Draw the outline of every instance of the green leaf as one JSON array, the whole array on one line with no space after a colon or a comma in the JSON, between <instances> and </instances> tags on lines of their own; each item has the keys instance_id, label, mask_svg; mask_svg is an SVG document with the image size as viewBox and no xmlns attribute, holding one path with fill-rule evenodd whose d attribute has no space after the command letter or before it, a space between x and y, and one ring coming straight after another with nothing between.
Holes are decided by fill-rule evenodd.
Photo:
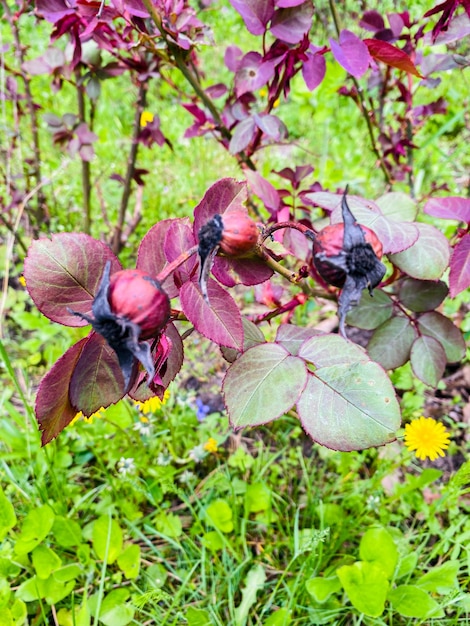
<instances>
[{"instance_id":1,"label":"green leaf","mask_svg":"<svg viewBox=\"0 0 470 626\"><path fill-rule=\"evenodd\" d=\"M39 545L32 551L32 562L37 575L40 579L48 579L52 572L60 567L62 563L62 561L58 555L54 551L48 547L43 545Z\"/></svg>"},{"instance_id":2,"label":"green leaf","mask_svg":"<svg viewBox=\"0 0 470 626\"><path fill-rule=\"evenodd\" d=\"M375 201L382 212L388 219L399 222L413 222L417 214L417 209L416 202L407 194L403 192L388 192Z\"/></svg>"},{"instance_id":3,"label":"green leaf","mask_svg":"<svg viewBox=\"0 0 470 626\"><path fill-rule=\"evenodd\" d=\"M280 324L277 329L276 336L276 342L281 345L293 356L297 356L300 348L305 342L309 338L323 334L319 331L309 327L301 327L290 324Z\"/></svg>"},{"instance_id":4,"label":"green leaf","mask_svg":"<svg viewBox=\"0 0 470 626\"><path fill-rule=\"evenodd\" d=\"M15 545L15 550L16 554L21 555L29 553L45 539L52 527L55 516L51 508L46 504L36 509L31 510L26 517L24 521L19 535Z\"/></svg>"},{"instance_id":5,"label":"green leaf","mask_svg":"<svg viewBox=\"0 0 470 626\"><path fill-rule=\"evenodd\" d=\"M5 609L10 599L11 595L11 590L9 582L6 579L0 578L0 626L1 626L1 618L2 620L1 614Z\"/></svg>"},{"instance_id":6,"label":"green leaf","mask_svg":"<svg viewBox=\"0 0 470 626\"><path fill-rule=\"evenodd\" d=\"M235 608L235 626L244 626L248 617L250 609L256 601L257 592L263 587L266 580L266 575L262 566L258 564L251 569L248 573L245 582L245 586L242 590L242 599L240 605Z\"/></svg>"},{"instance_id":7,"label":"green leaf","mask_svg":"<svg viewBox=\"0 0 470 626\"><path fill-rule=\"evenodd\" d=\"M320 368L310 375L307 385L301 396L297 406L300 419L305 430L315 441L332 449L345 451L358 450L391 442L396 438L395 433L401 424L400 409L392 386L386 374L380 366L370 361L365 363L350 363Z\"/></svg>"},{"instance_id":8,"label":"green leaf","mask_svg":"<svg viewBox=\"0 0 470 626\"><path fill-rule=\"evenodd\" d=\"M367 348L370 358L379 363L386 369L394 369L401 366L408 361L412 344L416 336L416 332L408 318L403 316L397 316L388 320L376 329L369 342Z\"/></svg>"},{"instance_id":9,"label":"green leaf","mask_svg":"<svg viewBox=\"0 0 470 626\"><path fill-rule=\"evenodd\" d=\"M375 329L386 321L391 318L393 311L393 302L389 295L379 289L375 289L372 298L368 290L363 290L359 304L348 312L346 319L347 324L366 330L371 330Z\"/></svg>"},{"instance_id":10,"label":"green leaf","mask_svg":"<svg viewBox=\"0 0 470 626\"><path fill-rule=\"evenodd\" d=\"M413 342L410 355L410 361L414 374L422 381L429 386L436 387L443 375L446 363L446 355L443 347L437 340L430 336L422 335Z\"/></svg>"},{"instance_id":11,"label":"green leaf","mask_svg":"<svg viewBox=\"0 0 470 626\"><path fill-rule=\"evenodd\" d=\"M180 518L176 515L172 513L166 513L165 511L161 511L161 512L157 514L155 521L157 530L164 535L168 536L166 537L176 538L180 537L182 533L182 524Z\"/></svg>"},{"instance_id":12,"label":"green leaf","mask_svg":"<svg viewBox=\"0 0 470 626\"><path fill-rule=\"evenodd\" d=\"M299 356L307 361L311 362L318 368L362 362L368 362L370 359L366 352L362 348L350 341L346 340L338 335L329 334L319 336L306 340L299 350Z\"/></svg>"},{"instance_id":13,"label":"green leaf","mask_svg":"<svg viewBox=\"0 0 470 626\"><path fill-rule=\"evenodd\" d=\"M271 505L271 492L265 483L257 482L247 486L245 497L245 505L247 513L255 513L268 510Z\"/></svg>"},{"instance_id":14,"label":"green leaf","mask_svg":"<svg viewBox=\"0 0 470 626\"><path fill-rule=\"evenodd\" d=\"M341 583L338 576L331 576L329 577L314 577L306 582L306 590L316 602L323 603L334 593L338 592L341 588Z\"/></svg>"},{"instance_id":15,"label":"green leaf","mask_svg":"<svg viewBox=\"0 0 470 626\"><path fill-rule=\"evenodd\" d=\"M80 525L74 520L60 516L57 516L54 521L52 531L56 541L62 547L68 548L80 545L82 538L82 531Z\"/></svg>"},{"instance_id":16,"label":"green leaf","mask_svg":"<svg viewBox=\"0 0 470 626\"><path fill-rule=\"evenodd\" d=\"M415 570L418 560L418 556L416 552L412 552L402 558L401 558L398 565L398 569L396 575L396 579L399 579L409 575Z\"/></svg>"},{"instance_id":17,"label":"green leaf","mask_svg":"<svg viewBox=\"0 0 470 626\"><path fill-rule=\"evenodd\" d=\"M452 321L440 313L433 311L424 314L418 318L418 329L422 334L433 337L443 346L446 355L447 361L451 363L458 362L464 358L466 353L466 348L465 341L461 332L452 322Z\"/></svg>"},{"instance_id":18,"label":"green leaf","mask_svg":"<svg viewBox=\"0 0 470 626\"><path fill-rule=\"evenodd\" d=\"M17 518L13 506L4 493L2 488L0 486L0 541L3 541L9 530L15 526L17 522Z\"/></svg>"},{"instance_id":19,"label":"green leaf","mask_svg":"<svg viewBox=\"0 0 470 626\"><path fill-rule=\"evenodd\" d=\"M83 569L77 564L70 564L56 570L53 575L54 579L59 582L67 582L78 577L83 573Z\"/></svg>"},{"instance_id":20,"label":"green leaf","mask_svg":"<svg viewBox=\"0 0 470 626\"><path fill-rule=\"evenodd\" d=\"M233 531L234 527L232 518L233 516L232 510L227 501L222 499L219 499L212 502L206 509L206 517L209 524L223 533L229 533Z\"/></svg>"},{"instance_id":21,"label":"green leaf","mask_svg":"<svg viewBox=\"0 0 470 626\"><path fill-rule=\"evenodd\" d=\"M446 594L459 589L459 584L457 577L459 573L460 567L459 561L455 560L453 561L449 561L440 566L433 567L431 570L415 581L416 586L427 591L442 594Z\"/></svg>"},{"instance_id":22,"label":"green leaf","mask_svg":"<svg viewBox=\"0 0 470 626\"><path fill-rule=\"evenodd\" d=\"M207 610L201 609L197 609L193 607L189 607L186 613L186 619L189 626L212 626L212 622L209 614Z\"/></svg>"},{"instance_id":23,"label":"green leaf","mask_svg":"<svg viewBox=\"0 0 470 626\"><path fill-rule=\"evenodd\" d=\"M403 306L415 312L420 312L431 311L440 305L448 294L448 287L443 281L427 281L410 278L405 278L400 284L399 294L399 299Z\"/></svg>"},{"instance_id":24,"label":"green leaf","mask_svg":"<svg viewBox=\"0 0 470 626\"><path fill-rule=\"evenodd\" d=\"M445 616L444 612L437 602L432 598L423 590L416 586L410 585L402 585L391 590L388 598L394 610L403 616L408 617L424 619L429 618L440 618Z\"/></svg>"},{"instance_id":25,"label":"green leaf","mask_svg":"<svg viewBox=\"0 0 470 626\"><path fill-rule=\"evenodd\" d=\"M75 586L75 580L72 580L64 584L57 581L52 577L45 581L44 582L44 586L42 594L46 601L50 605L54 605L56 604L65 598L71 593Z\"/></svg>"},{"instance_id":26,"label":"green leaf","mask_svg":"<svg viewBox=\"0 0 470 626\"><path fill-rule=\"evenodd\" d=\"M291 611L286 608L281 608L273 613L263 624L263 626L289 626L292 620L291 615Z\"/></svg>"},{"instance_id":27,"label":"green leaf","mask_svg":"<svg viewBox=\"0 0 470 626\"><path fill-rule=\"evenodd\" d=\"M114 563L122 550L122 546L123 540L122 535L122 531L118 523L109 515L107 516L102 516L93 523L92 534L92 544L94 549L97 554L99 559L106 560L108 564Z\"/></svg>"},{"instance_id":28,"label":"green leaf","mask_svg":"<svg viewBox=\"0 0 470 626\"><path fill-rule=\"evenodd\" d=\"M216 552L223 549L224 545L224 540L217 531L210 531L202 535L201 542L206 548L212 552Z\"/></svg>"},{"instance_id":29,"label":"green leaf","mask_svg":"<svg viewBox=\"0 0 470 626\"><path fill-rule=\"evenodd\" d=\"M223 383L223 392L231 423L235 429L267 423L279 417L288 411L294 405L305 385L307 378L307 370L303 360L290 355L285 348L277 344L271 343L265 343L251 348L241 355L228 370Z\"/></svg>"},{"instance_id":30,"label":"green leaf","mask_svg":"<svg viewBox=\"0 0 470 626\"><path fill-rule=\"evenodd\" d=\"M445 270L448 266L450 257L450 247L447 239L438 229L431 225L423 223L414 223L419 231L419 236L417 241L413 245L402 252L389 255L391 262L410 277L426 280L436 280L440 278Z\"/></svg>"},{"instance_id":31,"label":"green leaf","mask_svg":"<svg viewBox=\"0 0 470 626\"><path fill-rule=\"evenodd\" d=\"M135 544L130 544L122 551L117 560L119 568L123 571L126 578L129 579L135 578L139 575L141 550L139 545Z\"/></svg>"},{"instance_id":32,"label":"green leaf","mask_svg":"<svg viewBox=\"0 0 470 626\"><path fill-rule=\"evenodd\" d=\"M129 592L124 589L117 589L107 594L102 603L100 608L99 619L105 626L125 626L131 622L134 617L135 609L129 604L125 602L129 596ZM96 605L97 599L95 594L90 600L92 615L96 610Z\"/></svg>"},{"instance_id":33,"label":"green leaf","mask_svg":"<svg viewBox=\"0 0 470 626\"><path fill-rule=\"evenodd\" d=\"M364 561L372 562L381 567L388 579L392 579L398 559L398 551L391 535L385 528L370 528L364 534L361 540L359 550L360 558Z\"/></svg>"},{"instance_id":34,"label":"green leaf","mask_svg":"<svg viewBox=\"0 0 470 626\"><path fill-rule=\"evenodd\" d=\"M336 570L341 583L351 602L356 609L367 616L374 617L379 617L383 613L385 606L385 602L389 588L389 582L382 568L375 563L363 562L357 562L352 565L345 565Z\"/></svg>"}]
</instances>

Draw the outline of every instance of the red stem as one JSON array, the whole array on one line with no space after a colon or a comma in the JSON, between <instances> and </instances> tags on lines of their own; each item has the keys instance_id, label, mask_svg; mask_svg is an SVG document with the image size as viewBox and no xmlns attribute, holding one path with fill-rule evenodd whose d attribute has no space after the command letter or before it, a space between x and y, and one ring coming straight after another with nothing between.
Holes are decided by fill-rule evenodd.
<instances>
[{"instance_id":1,"label":"red stem","mask_svg":"<svg viewBox=\"0 0 470 626\"><path fill-rule=\"evenodd\" d=\"M156 277L159 282L162 283L181 265L188 260L192 256L197 253L198 249L197 244L188 250L182 253L172 262L163 268L163 269Z\"/></svg>"}]
</instances>

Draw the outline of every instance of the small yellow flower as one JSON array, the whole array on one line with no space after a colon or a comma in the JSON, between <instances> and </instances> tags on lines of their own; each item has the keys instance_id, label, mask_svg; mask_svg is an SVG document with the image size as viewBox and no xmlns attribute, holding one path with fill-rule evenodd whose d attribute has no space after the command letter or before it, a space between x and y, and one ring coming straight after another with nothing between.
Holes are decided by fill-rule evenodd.
<instances>
[{"instance_id":1,"label":"small yellow flower","mask_svg":"<svg viewBox=\"0 0 470 626\"><path fill-rule=\"evenodd\" d=\"M20 284L24 287L26 287L26 281L23 275L19 276L18 280Z\"/></svg>"},{"instance_id":2,"label":"small yellow flower","mask_svg":"<svg viewBox=\"0 0 470 626\"><path fill-rule=\"evenodd\" d=\"M280 103L280 99L279 98L275 100L273 104L273 108L277 108L278 107Z\"/></svg>"},{"instance_id":3,"label":"small yellow flower","mask_svg":"<svg viewBox=\"0 0 470 626\"><path fill-rule=\"evenodd\" d=\"M169 391L167 389L164 394L163 401L158 396L154 396L143 402L138 401L134 401L134 405L139 409L139 411L145 415L151 413L153 413L161 408L167 401L170 395Z\"/></svg>"},{"instance_id":4,"label":"small yellow flower","mask_svg":"<svg viewBox=\"0 0 470 626\"><path fill-rule=\"evenodd\" d=\"M217 443L215 439L211 437L207 440L207 442L203 445L204 450L210 453L216 453L218 449Z\"/></svg>"},{"instance_id":5,"label":"small yellow flower","mask_svg":"<svg viewBox=\"0 0 470 626\"><path fill-rule=\"evenodd\" d=\"M105 411L104 407L101 407L100 409L92 414L88 417L83 414L82 412L78 412L73 419L71 423L72 424L78 421L79 419L83 418L84 421L88 423L92 423L94 418L102 418L103 416L103 412Z\"/></svg>"},{"instance_id":6,"label":"small yellow flower","mask_svg":"<svg viewBox=\"0 0 470 626\"><path fill-rule=\"evenodd\" d=\"M444 451L449 447L449 435L442 423L438 422L432 418L427 418L423 416L415 420L405 426L405 435L404 442L406 447L411 451L416 451L416 455L418 459L425 460L428 456L431 461L437 460L438 456L444 457Z\"/></svg>"},{"instance_id":7,"label":"small yellow flower","mask_svg":"<svg viewBox=\"0 0 470 626\"><path fill-rule=\"evenodd\" d=\"M154 116L151 112L147 111L143 111L140 118L140 123L141 127L145 127L146 126L153 121L154 117Z\"/></svg>"},{"instance_id":8,"label":"small yellow flower","mask_svg":"<svg viewBox=\"0 0 470 626\"><path fill-rule=\"evenodd\" d=\"M259 94L262 98L263 97L267 96L268 92L266 88L264 87L263 87L259 90Z\"/></svg>"}]
</instances>

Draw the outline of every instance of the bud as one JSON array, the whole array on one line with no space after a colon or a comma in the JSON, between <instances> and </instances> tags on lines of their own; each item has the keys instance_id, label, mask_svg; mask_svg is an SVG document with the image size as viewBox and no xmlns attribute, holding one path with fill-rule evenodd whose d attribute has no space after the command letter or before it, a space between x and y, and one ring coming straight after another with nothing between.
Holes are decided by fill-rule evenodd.
<instances>
[{"instance_id":1,"label":"bud","mask_svg":"<svg viewBox=\"0 0 470 626\"><path fill-rule=\"evenodd\" d=\"M157 280L139 269L132 270L128 269L117 272L110 277L108 299L111 310L118 318L126 320L139 326L140 331L139 338L143 340L153 337L164 327L168 320L170 313L170 305L168 297Z\"/></svg>"},{"instance_id":2,"label":"bud","mask_svg":"<svg viewBox=\"0 0 470 626\"><path fill-rule=\"evenodd\" d=\"M233 257L241 256L251 251L256 245L258 241L259 231L256 224L244 210L236 209L220 214L216 214L198 231L198 251L200 263L199 283L204 297L208 302L207 291L207 282L213 260L219 249L226 255Z\"/></svg>"},{"instance_id":3,"label":"bud","mask_svg":"<svg viewBox=\"0 0 470 626\"><path fill-rule=\"evenodd\" d=\"M342 288L338 303L339 326L341 334L346 337L345 328L345 320L347 312L359 302L363 289L368 288L371 296L373 289L378 286L385 274L386 268L380 260L382 253L382 245L373 231L366 227L357 223L347 203L345 191L342 200L342 207L343 223L334 224L326 227L315 236L313 247L313 263L319 275L328 283Z\"/></svg>"},{"instance_id":4,"label":"bud","mask_svg":"<svg viewBox=\"0 0 470 626\"><path fill-rule=\"evenodd\" d=\"M325 227L316 235L313 246L313 262L318 273L327 283L337 287L342 287L346 280L346 271L339 267L333 265L327 260L339 255L344 251L343 247L344 235L344 223L337 223ZM372 230L363 225L359 225L364 235L365 243L370 245L375 256L379 259L382 257L383 251L382 243L380 241Z\"/></svg>"},{"instance_id":5,"label":"bud","mask_svg":"<svg viewBox=\"0 0 470 626\"><path fill-rule=\"evenodd\" d=\"M259 231L255 222L249 216L246 212L238 210L234 211L227 211L222 217L223 228L222 233L222 238L220 243L220 247L223 253L229 256L236 256L245 254L254 248L258 241Z\"/></svg>"},{"instance_id":6,"label":"bud","mask_svg":"<svg viewBox=\"0 0 470 626\"><path fill-rule=\"evenodd\" d=\"M164 328L170 317L170 307L169 298L157 281L141 270L121 270L110 276L110 262L107 261L100 284L92 305L93 318L87 315L72 311L76 315L84 319L92 325L95 332L101 334L116 353L122 370L126 390L129 389L135 368L136 358L147 370L150 385L155 373L155 367L152 359L150 344L144 340L158 337L159 332Z\"/></svg>"}]
</instances>

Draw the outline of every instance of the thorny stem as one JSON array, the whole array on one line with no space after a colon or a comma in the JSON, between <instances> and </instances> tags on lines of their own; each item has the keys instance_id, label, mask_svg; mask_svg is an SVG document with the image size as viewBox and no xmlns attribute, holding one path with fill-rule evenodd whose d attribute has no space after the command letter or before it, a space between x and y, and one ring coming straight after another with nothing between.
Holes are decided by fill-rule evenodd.
<instances>
[{"instance_id":1,"label":"thorny stem","mask_svg":"<svg viewBox=\"0 0 470 626\"><path fill-rule=\"evenodd\" d=\"M372 149L383 172L387 184L392 186L393 182L377 144L371 119L372 111L369 111L364 93L356 77L351 75L351 78L355 86L358 96L358 100L359 108L363 117L365 120L367 127ZM329 4L333 19L333 20L338 38L341 30L339 18L336 7L335 0L329 0Z\"/></svg>"},{"instance_id":2,"label":"thorny stem","mask_svg":"<svg viewBox=\"0 0 470 626\"><path fill-rule=\"evenodd\" d=\"M123 243L122 236L125 218L131 192L131 187L135 172L135 167L138 151L138 137L140 130L140 123L141 115L145 108L147 91L147 82L140 84L136 105L133 128L133 133L131 147L127 162L127 166L123 192L121 197L121 201L118 214L118 218L113 237L112 249L116 255L121 251Z\"/></svg>"},{"instance_id":3,"label":"thorny stem","mask_svg":"<svg viewBox=\"0 0 470 626\"><path fill-rule=\"evenodd\" d=\"M159 282L162 283L181 265L188 260L195 254L198 252L198 247L199 246L195 245L188 250L182 253L172 262L165 267L156 277Z\"/></svg>"},{"instance_id":4,"label":"thorny stem","mask_svg":"<svg viewBox=\"0 0 470 626\"><path fill-rule=\"evenodd\" d=\"M302 233L309 239L313 241L315 237L315 232L309 227L303 224L295 222L287 221L289 222L280 222L273 225L265 229L262 234L262 240L263 242L270 237L276 231L282 229L288 228L295 229Z\"/></svg>"},{"instance_id":5,"label":"thorny stem","mask_svg":"<svg viewBox=\"0 0 470 626\"><path fill-rule=\"evenodd\" d=\"M40 144L37 115L32 95L31 86L31 81L25 70L16 74L21 76L24 86L26 101L31 123L31 127L33 154L33 175L36 181L37 195L36 224L35 229L37 234L40 225L47 217L45 196L42 190L41 157ZM14 37L16 52L21 66L25 60L24 55L24 49L21 42L18 23L12 16L7 0L1 0L5 15Z\"/></svg>"},{"instance_id":6,"label":"thorny stem","mask_svg":"<svg viewBox=\"0 0 470 626\"><path fill-rule=\"evenodd\" d=\"M83 219L83 229L85 233L90 234L91 224L91 176L90 161L81 160L82 179L83 201L84 218ZM84 92L84 88L82 84L80 84L81 72L78 66L75 71L78 109L78 115L81 123L86 123L86 110Z\"/></svg>"},{"instance_id":7,"label":"thorny stem","mask_svg":"<svg viewBox=\"0 0 470 626\"><path fill-rule=\"evenodd\" d=\"M186 62L183 55L182 50L168 40L166 33L162 25L162 21L160 16L151 2L151 0L142 0L143 3L164 40L167 42L168 50L172 53L176 67L178 68L197 96L210 112L219 131L226 140L230 141L232 135L228 128L225 126L217 108L202 87L196 74L191 71ZM251 170L256 171L256 167L251 158L241 151L237 158Z\"/></svg>"}]
</instances>

